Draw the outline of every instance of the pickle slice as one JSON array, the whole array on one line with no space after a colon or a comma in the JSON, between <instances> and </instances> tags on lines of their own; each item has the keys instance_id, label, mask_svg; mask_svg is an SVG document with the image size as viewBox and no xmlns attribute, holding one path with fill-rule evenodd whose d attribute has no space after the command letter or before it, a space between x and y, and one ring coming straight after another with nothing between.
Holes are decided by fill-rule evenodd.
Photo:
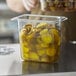
<instances>
[{"instance_id":1,"label":"pickle slice","mask_svg":"<svg viewBox=\"0 0 76 76\"><path fill-rule=\"evenodd\" d=\"M22 47L24 52L25 53L29 52L29 48L25 47Z\"/></svg>"},{"instance_id":2,"label":"pickle slice","mask_svg":"<svg viewBox=\"0 0 76 76\"><path fill-rule=\"evenodd\" d=\"M41 59L42 62L50 62L50 57L46 56L42 56Z\"/></svg>"},{"instance_id":3,"label":"pickle slice","mask_svg":"<svg viewBox=\"0 0 76 76\"><path fill-rule=\"evenodd\" d=\"M22 58L25 60L29 60L29 53L26 53L22 52L23 54L22 53Z\"/></svg>"},{"instance_id":4,"label":"pickle slice","mask_svg":"<svg viewBox=\"0 0 76 76\"><path fill-rule=\"evenodd\" d=\"M42 28L40 29L45 28L49 25L47 23L43 22L41 24L40 22L37 26L37 28Z\"/></svg>"},{"instance_id":5,"label":"pickle slice","mask_svg":"<svg viewBox=\"0 0 76 76\"><path fill-rule=\"evenodd\" d=\"M54 45L51 45L50 47L46 49L46 55L51 56L53 56L54 57L56 53L56 50Z\"/></svg>"},{"instance_id":6,"label":"pickle slice","mask_svg":"<svg viewBox=\"0 0 76 76\"><path fill-rule=\"evenodd\" d=\"M46 54L46 50L44 49L40 50L37 51L37 52L39 56L47 55Z\"/></svg>"},{"instance_id":7,"label":"pickle slice","mask_svg":"<svg viewBox=\"0 0 76 76\"><path fill-rule=\"evenodd\" d=\"M25 28L28 35L29 34L32 32L32 24L27 24L23 26L24 30Z\"/></svg>"},{"instance_id":8,"label":"pickle slice","mask_svg":"<svg viewBox=\"0 0 76 76\"><path fill-rule=\"evenodd\" d=\"M44 57L46 58L41 58L41 61L44 62L49 62L48 58Z\"/></svg>"},{"instance_id":9,"label":"pickle slice","mask_svg":"<svg viewBox=\"0 0 76 76\"><path fill-rule=\"evenodd\" d=\"M38 57L37 53L33 52L30 52L30 60L34 60L39 61L39 55Z\"/></svg>"},{"instance_id":10,"label":"pickle slice","mask_svg":"<svg viewBox=\"0 0 76 76\"><path fill-rule=\"evenodd\" d=\"M22 29L19 34L19 35L21 39L26 38L26 29Z\"/></svg>"},{"instance_id":11,"label":"pickle slice","mask_svg":"<svg viewBox=\"0 0 76 76\"><path fill-rule=\"evenodd\" d=\"M51 30L50 28L50 32L54 35L54 38L55 44L60 45L60 37L59 32L56 28L52 28Z\"/></svg>"},{"instance_id":12,"label":"pickle slice","mask_svg":"<svg viewBox=\"0 0 76 76\"><path fill-rule=\"evenodd\" d=\"M50 34L49 33L48 29L45 29L40 32L40 33L42 41L46 44L52 43L53 41L53 36Z\"/></svg>"}]
</instances>

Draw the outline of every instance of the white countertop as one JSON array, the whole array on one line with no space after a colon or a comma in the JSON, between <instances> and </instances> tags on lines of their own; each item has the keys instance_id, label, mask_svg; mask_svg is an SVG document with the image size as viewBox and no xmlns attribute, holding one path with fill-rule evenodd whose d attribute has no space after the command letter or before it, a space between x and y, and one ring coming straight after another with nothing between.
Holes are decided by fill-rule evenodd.
<instances>
[{"instance_id":1,"label":"white countertop","mask_svg":"<svg viewBox=\"0 0 76 76\"><path fill-rule=\"evenodd\" d=\"M17 75L22 74L21 71L22 68L21 67L20 52L19 45L17 44L7 44L3 45L0 45L0 46L4 47L2 46L7 46L8 48L12 48L16 51L10 54L4 55L0 55L0 75L14 75L19 74Z\"/></svg>"}]
</instances>

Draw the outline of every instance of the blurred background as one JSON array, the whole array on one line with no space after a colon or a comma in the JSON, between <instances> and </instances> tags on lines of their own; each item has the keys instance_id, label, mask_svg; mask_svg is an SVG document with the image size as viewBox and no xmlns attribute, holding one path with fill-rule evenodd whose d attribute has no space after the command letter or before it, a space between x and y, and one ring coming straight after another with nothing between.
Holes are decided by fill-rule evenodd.
<instances>
[{"instance_id":1,"label":"blurred background","mask_svg":"<svg viewBox=\"0 0 76 76\"><path fill-rule=\"evenodd\" d=\"M6 0L0 0L0 43L17 43L18 41L18 36L17 25L17 21L12 21L10 20L11 18L16 16L20 14L14 12L10 10L6 4Z\"/></svg>"},{"instance_id":2,"label":"blurred background","mask_svg":"<svg viewBox=\"0 0 76 76\"><path fill-rule=\"evenodd\" d=\"M17 21L11 21L10 19L16 16L21 15L10 10L6 4L6 0L0 0L0 44L3 43L18 43L19 42L18 35ZM68 17L68 19L65 23L64 26L65 24L65 33L63 30L66 40L67 41L71 41L69 40L73 41L74 40L75 42L76 38L76 33L75 35L76 29L76 12L67 12L69 13L61 12L50 12L52 16L53 15L60 15Z\"/></svg>"}]
</instances>

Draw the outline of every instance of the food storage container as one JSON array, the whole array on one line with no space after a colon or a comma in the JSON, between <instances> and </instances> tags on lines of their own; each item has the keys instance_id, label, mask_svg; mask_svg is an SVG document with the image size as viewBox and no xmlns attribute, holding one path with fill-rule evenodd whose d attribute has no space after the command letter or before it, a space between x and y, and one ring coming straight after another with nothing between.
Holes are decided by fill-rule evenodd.
<instances>
[{"instance_id":1,"label":"food storage container","mask_svg":"<svg viewBox=\"0 0 76 76\"><path fill-rule=\"evenodd\" d=\"M19 35L20 46L21 56L24 61L30 61L41 62L45 62L50 63L57 62L59 58L60 54L61 37L61 22L66 20L68 18L61 16L54 16L38 15L33 15L25 14L20 16L19 16L12 19L13 20L17 19L18 23Z\"/></svg>"},{"instance_id":2,"label":"food storage container","mask_svg":"<svg viewBox=\"0 0 76 76\"><path fill-rule=\"evenodd\" d=\"M76 11L76 0L40 0L41 6L42 11L62 11L69 12Z\"/></svg>"}]
</instances>

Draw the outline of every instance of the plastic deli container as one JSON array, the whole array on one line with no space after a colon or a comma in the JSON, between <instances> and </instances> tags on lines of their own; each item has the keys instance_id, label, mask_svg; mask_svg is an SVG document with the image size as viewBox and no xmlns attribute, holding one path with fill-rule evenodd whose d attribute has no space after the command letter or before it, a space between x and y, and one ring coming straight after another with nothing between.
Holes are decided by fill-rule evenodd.
<instances>
[{"instance_id":1,"label":"plastic deli container","mask_svg":"<svg viewBox=\"0 0 76 76\"><path fill-rule=\"evenodd\" d=\"M54 16L38 15L33 15L26 14L19 16L12 19L13 20L17 19L16 20L18 21L19 37L20 44L21 56L24 61L28 61L43 62L49 62L47 63L57 62L59 58L60 54L61 37L61 22L65 21L66 19L67 21L67 18L62 16Z\"/></svg>"}]
</instances>

